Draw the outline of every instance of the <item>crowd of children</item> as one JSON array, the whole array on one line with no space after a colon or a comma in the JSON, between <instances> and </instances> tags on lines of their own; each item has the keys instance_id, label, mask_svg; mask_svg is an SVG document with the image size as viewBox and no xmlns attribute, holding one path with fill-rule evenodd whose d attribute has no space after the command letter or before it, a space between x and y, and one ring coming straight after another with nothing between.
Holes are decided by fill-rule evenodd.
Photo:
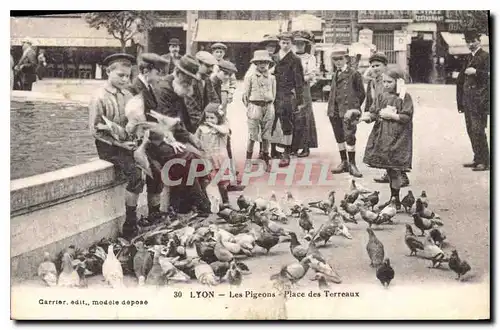
<instances>
[{"instance_id":1,"label":"crowd of children","mask_svg":"<svg viewBox=\"0 0 500 330\"><path fill-rule=\"evenodd\" d=\"M212 46L212 54L202 50L194 56L171 57L143 52L137 60L128 54L115 54L105 59L108 77L107 84L96 93L90 104L90 126L100 158L111 162L125 175L127 182L125 199L126 219L123 229L123 236L132 237L137 233L138 225L146 225L159 221L164 215L160 210L160 198L166 175L171 181L172 171L185 184L176 204L170 199L175 211L182 212L187 203L196 208L197 213L211 213L206 190L211 182L224 168L237 177L231 146L231 132L226 112L234 97L236 66L223 58L227 47L219 42ZM267 171L270 159L280 158L280 166L288 166L290 156L308 157L310 148L317 148L317 139L309 88L315 79L314 57L309 56L304 47L310 42L309 35L303 32L293 34L284 33L277 38L267 35L262 45L266 48L254 52L250 68L245 76L242 100L246 108L248 135L245 172L250 171L256 142L260 145L259 158L265 161ZM405 91L403 76L398 70L385 70L387 60L383 54L375 54L370 59L374 74L366 94L361 74L347 65L347 52L339 50L332 53L335 66L327 112L340 153L341 163L332 173L348 172L355 177L362 176L356 166L355 157L356 127L359 122L375 123L366 147L363 161L369 166L386 170L391 192L399 205L399 192L404 172L411 170L412 150L412 126L413 106L411 98ZM204 159L204 168L210 168L210 172L187 189L184 181L191 161L198 158ZM236 182L215 179L222 205L229 205L228 191L245 189ZM142 224L137 218L137 202L145 184L148 188L148 216ZM188 162L177 169L161 174L170 159L180 159ZM131 68L135 61L138 65L138 76L130 82ZM281 143L275 140L277 126L282 131ZM291 42L296 42L298 55L291 51ZM285 148L282 154L276 150L279 145ZM363 103L367 105L362 114L361 107ZM148 174L144 180L142 171Z\"/></svg>"}]
</instances>

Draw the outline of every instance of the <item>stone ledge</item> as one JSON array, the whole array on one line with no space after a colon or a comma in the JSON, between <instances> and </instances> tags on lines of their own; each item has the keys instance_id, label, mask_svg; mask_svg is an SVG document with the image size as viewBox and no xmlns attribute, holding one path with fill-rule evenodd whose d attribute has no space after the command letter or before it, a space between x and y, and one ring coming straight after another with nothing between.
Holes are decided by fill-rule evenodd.
<instances>
[{"instance_id":1,"label":"stone ledge","mask_svg":"<svg viewBox=\"0 0 500 330\"><path fill-rule=\"evenodd\" d=\"M116 180L115 172L112 164L102 160L96 160L87 163L21 179L11 181L11 215L14 216L29 212L33 212L35 209L47 207L69 200L81 197L104 189L111 188L122 183Z\"/></svg>"}]
</instances>

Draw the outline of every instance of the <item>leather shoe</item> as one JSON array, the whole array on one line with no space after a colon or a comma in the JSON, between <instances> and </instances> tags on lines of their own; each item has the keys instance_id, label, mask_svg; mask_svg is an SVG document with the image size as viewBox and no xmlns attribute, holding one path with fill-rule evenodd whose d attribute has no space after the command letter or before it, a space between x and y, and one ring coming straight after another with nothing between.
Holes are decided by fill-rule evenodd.
<instances>
[{"instance_id":1,"label":"leather shoe","mask_svg":"<svg viewBox=\"0 0 500 330\"><path fill-rule=\"evenodd\" d=\"M311 154L310 153L309 149L303 149L297 156L300 158L307 157Z\"/></svg>"},{"instance_id":2,"label":"leather shoe","mask_svg":"<svg viewBox=\"0 0 500 330\"><path fill-rule=\"evenodd\" d=\"M349 173L353 176L361 179L362 175L358 169L355 164L350 163L349 166Z\"/></svg>"},{"instance_id":3,"label":"leather shoe","mask_svg":"<svg viewBox=\"0 0 500 330\"><path fill-rule=\"evenodd\" d=\"M243 191L246 187L242 185L228 185L226 189L227 189L228 192L241 191Z\"/></svg>"},{"instance_id":4,"label":"leather shoe","mask_svg":"<svg viewBox=\"0 0 500 330\"><path fill-rule=\"evenodd\" d=\"M475 168L478 164L474 162L470 162L472 163L467 163L463 164L463 167L468 168Z\"/></svg>"},{"instance_id":5,"label":"leather shoe","mask_svg":"<svg viewBox=\"0 0 500 330\"><path fill-rule=\"evenodd\" d=\"M280 159L282 157L282 153L281 153L277 151L271 151L271 158L274 159Z\"/></svg>"},{"instance_id":6,"label":"leather shoe","mask_svg":"<svg viewBox=\"0 0 500 330\"><path fill-rule=\"evenodd\" d=\"M349 172L349 165L347 161L342 161L337 167L331 170L331 173L334 174L338 174L342 173Z\"/></svg>"},{"instance_id":7,"label":"leather shoe","mask_svg":"<svg viewBox=\"0 0 500 330\"><path fill-rule=\"evenodd\" d=\"M283 154L279 163L279 167L285 167L289 166L290 162L290 157L288 155L284 154Z\"/></svg>"},{"instance_id":8,"label":"leather shoe","mask_svg":"<svg viewBox=\"0 0 500 330\"><path fill-rule=\"evenodd\" d=\"M389 183L389 179L387 173L383 174L381 177L375 178L374 177L374 181L378 183Z\"/></svg>"},{"instance_id":9,"label":"leather shoe","mask_svg":"<svg viewBox=\"0 0 500 330\"><path fill-rule=\"evenodd\" d=\"M471 170L476 171L488 171L489 169L489 167L483 164L479 164Z\"/></svg>"}]
</instances>

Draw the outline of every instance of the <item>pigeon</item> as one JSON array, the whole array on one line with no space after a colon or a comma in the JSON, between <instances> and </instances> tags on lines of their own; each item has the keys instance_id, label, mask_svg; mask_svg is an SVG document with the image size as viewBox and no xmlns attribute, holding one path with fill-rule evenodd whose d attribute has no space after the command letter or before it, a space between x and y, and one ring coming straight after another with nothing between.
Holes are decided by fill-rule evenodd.
<instances>
[{"instance_id":1,"label":"pigeon","mask_svg":"<svg viewBox=\"0 0 500 330\"><path fill-rule=\"evenodd\" d=\"M139 240L136 244L137 251L133 259L134 272L138 280L139 287L145 284L146 277L153 265L153 260L150 253L145 247L143 242Z\"/></svg>"},{"instance_id":2,"label":"pigeon","mask_svg":"<svg viewBox=\"0 0 500 330\"><path fill-rule=\"evenodd\" d=\"M367 231L369 235L369 239L366 248L369 257L371 261L370 266L373 267L377 268L383 263L384 259L384 247L382 243L380 242L371 228L367 228Z\"/></svg>"},{"instance_id":3,"label":"pigeon","mask_svg":"<svg viewBox=\"0 0 500 330\"><path fill-rule=\"evenodd\" d=\"M425 190L424 189L421 193L421 196L419 197L421 201L425 207L428 207L429 203L427 195Z\"/></svg>"},{"instance_id":4,"label":"pigeon","mask_svg":"<svg viewBox=\"0 0 500 330\"><path fill-rule=\"evenodd\" d=\"M389 258L386 258L381 266L377 269L376 274L377 279L381 282L384 287L388 287L390 283L394 278L395 274L394 270L391 266Z\"/></svg>"},{"instance_id":5,"label":"pigeon","mask_svg":"<svg viewBox=\"0 0 500 330\"><path fill-rule=\"evenodd\" d=\"M431 237L427 235L424 245L424 257L432 261L432 268L440 267L441 263L445 261L445 256L443 251L439 247L435 245Z\"/></svg>"},{"instance_id":6,"label":"pigeon","mask_svg":"<svg viewBox=\"0 0 500 330\"><path fill-rule=\"evenodd\" d=\"M415 198L411 190L409 190L406 196L405 195L401 201L401 205L405 208L405 212L409 213L411 210L415 202Z\"/></svg>"},{"instance_id":7,"label":"pigeon","mask_svg":"<svg viewBox=\"0 0 500 330\"><path fill-rule=\"evenodd\" d=\"M127 136L125 129L118 124L112 121L105 116L103 114L102 117L105 123L105 126L107 126L107 130L114 139L118 141L122 141L126 140Z\"/></svg>"},{"instance_id":8,"label":"pigeon","mask_svg":"<svg viewBox=\"0 0 500 330\"><path fill-rule=\"evenodd\" d=\"M365 197L362 197L361 200L366 204L372 208L372 212L373 211L375 204L376 206L379 202L379 196L380 192L379 191L375 191L369 195Z\"/></svg>"},{"instance_id":9,"label":"pigeon","mask_svg":"<svg viewBox=\"0 0 500 330\"><path fill-rule=\"evenodd\" d=\"M324 276L326 281L338 284L342 283L342 280L340 276L329 263L325 262L322 258L318 258L312 255L308 255L305 259L309 259L311 268L317 272L315 273L320 273Z\"/></svg>"},{"instance_id":10,"label":"pigeon","mask_svg":"<svg viewBox=\"0 0 500 330\"><path fill-rule=\"evenodd\" d=\"M300 216L299 225L306 233L313 229L313 224L306 209L304 208L302 208L300 212Z\"/></svg>"},{"instance_id":11,"label":"pigeon","mask_svg":"<svg viewBox=\"0 0 500 330\"><path fill-rule=\"evenodd\" d=\"M53 287L57 285L57 272L55 264L52 261L49 252L44 252L44 261L39 265L37 273L40 278L50 287Z\"/></svg>"},{"instance_id":12,"label":"pigeon","mask_svg":"<svg viewBox=\"0 0 500 330\"><path fill-rule=\"evenodd\" d=\"M241 271L237 266L236 262L234 260L230 263L230 267L227 273L227 277L229 282L231 285L240 286L242 282L242 275Z\"/></svg>"},{"instance_id":13,"label":"pigeon","mask_svg":"<svg viewBox=\"0 0 500 330\"><path fill-rule=\"evenodd\" d=\"M430 230L429 234L437 246L441 247L443 243L446 238L444 231L435 224L431 230Z\"/></svg>"},{"instance_id":14,"label":"pigeon","mask_svg":"<svg viewBox=\"0 0 500 330\"><path fill-rule=\"evenodd\" d=\"M151 166L148 158L146 154L146 149L149 143L149 130L146 130L144 134L143 139L141 145L134 151L133 155L136 165L147 175L151 178L153 178L153 175L151 170Z\"/></svg>"},{"instance_id":15,"label":"pigeon","mask_svg":"<svg viewBox=\"0 0 500 330\"><path fill-rule=\"evenodd\" d=\"M118 288L123 287L123 272L121 264L114 254L113 248L113 244L109 244L108 249L107 257L103 264L102 269L102 273L107 283L111 285L114 288Z\"/></svg>"},{"instance_id":16,"label":"pigeon","mask_svg":"<svg viewBox=\"0 0 500 330\"><path fill-rule=\"evenodd\" d=\"M384 222L384 218L381 217L379 213L376 213L369 210L364 207L360 207L360 213L361 217L364 221L368 223L370 228L373 224L378 225Z\"/></svg>"},{"instance_id":17,"label":"pigeon","mask_svg":"<svg viewBox=\"0 0 500 330\"><path fill-rule=\"evenodd\" d=\"M289 232L290 238L291 236L290 246L290 250L292 255L299 261L301 261L306 257L308 248L300 244L296 235L294 232Z\"/></svg>"},{"instance_id":18,"label":"pigeon","mask_svg":"<svg viewBox=\"0 0 500 330\"><path fill-rule=\"evenodd\" d=\"M146 285L150 285L159 286L164 284L165 279L164 277L162 268L159 261L161 251L161 247L159 246L155 246L154 249L153 263L151 268L148 274L147 275L145 282Z\"/></svg>"},{"instance_id":19,"label":"pigeon","mask_svg":"<svg viewBox=\"0 0 500 330\"><path fill-rule=\"evenodd\" d=\"M314 202L309 202L308 205L313 208L316 208L322 211L326 214L328 214L331 210L335 204L335 191L330 191L328 198L328 200L322 200Z\"/></svg>"},{"instance_id":20,"label":"pigeon","mask_svg":"<svg viewBox=\"0 0 500 330\"><path fill-rule=\"evenodd\" d=\"M388 205L383 208L379 213L383 220L383 222L386 222L393 223L392 219L397 213L396 198L393 196L390 201Z\"/></svg>"},{"instance_id":21,"label":"pigeon","mask_svg":"<svg viewBox=\"0 0 500 330\"><path fill-rule=\"evenodd\" d=\"M471 270L471 267L467 261L461 260L458 254L457 250L453 250L450 257L448 264L449 264L449 268L455 272L458 276L455 280L460 280L461 276L465 275L467 272Z\"/></svg>"},{"instance_id":22,"label":"pigeon","mask_svg":"<svg viewBox=\"0 0 500 330\"><path fill-rule=\"evenodd\" d=\"M326 276L321 273L316 273L314 278L312 279L313 281L316 280L318 281L318 285L319 289L324 290L329 289L329 286L325 277Z\"/></svg>"},{"instance_id":23,"label":"pigeon","mask_svg":"<svg viewBox=\"0 0 500 330\"><path fill-rule=\"evenodd\" d=\"M429 230L432 229L434 225L442 226L443 224L442 222L436 219L429 219L423 218L417 213L415 213L412 215L414 219L414 223L417 228L421 230L421 232L422 232L420 236L424 236L425 234L425 230Z\"/></svg>"},{"instance_id":24,"label":"pigeon","mask_svg":"<svg viewBox=\"0 0 500 330\"><path fill-rule=\"evenodd\" d=\"M302 203L294 198L294 197L290 191L287 191L285 197L283 198L283 202L285 214L289 216L300 215L300 214L302 207Z\"/></svg>"},{"instance_id":25,"label":"pigeon","mask_svg":"<svg viewBox=\"0 0 500 330\"><path fill-rule=\"evenodd\" d=\"M440 219L440 216L435 213L426 207L425 205L419 197L416 202L416 211L414 211L420 215L420 217L428 219Z\"/></svg>"},{"instance_id":26,"label":"pigeon","mask_svg":"<svg viewBox=\"0 0 500 330\"><path fill-rule=\"evenodd\" d=\"M355 179L351 179L350 182L350 192L356 192L356 191L361 195L363 195L372 193L373 192L368 189L364 188L357 184Z\"/></svg>"},{"instance_id":27,"label":"pigeon","mask_svg":"<svg viewBox=\"0 0 500 330\"><path fill-rule=\"evenodd\" d=\"M354 190L347 194L345 194L344 199L347 203L351 203L351 204L355 202L358 198L360 194L358 190Z\"/></svg>"},{"instance_id":28,"label":"pigeon","mask_svg":"<svg viewBox=\"0 0 500 330\"><path fill-rule=\"evenodd\" d=\"M359 206L348 202L345 199L341 201L340 204L341 209L342 209L352 216L355 216L360 210Z\"/></svg>"},{"instance_id":29,"label":"pigeon","mask_svg":"<svg viewBox=\"0 0 500 330\"><path fill-rule=\"evenodd\" d=\"M62 270L59 276L57 285L61 287L78 287L80 284L80 280L79 276L77 272L73 266L73 258L69 252L64 252L62 259Z\"/></svg>"},{"instance_id":30,"label":"pigeon","mask_svg":"<svg viewBox=\"0 0 500 330\"><path fill-rule=\"evenodd\" d=\"M424 250L424 244L419 240L417 238L413 232L413 230L410 224L406 224L405 242L406 244L410 250L410 256L415 255L416 255L418 249L419 250Z\"/></svg>"},{"instance_id":31,"label":"pigeon","mask_svg":"<svg viewBox=\"0 0 500 330\"><path fill-rule=\"evenodd\" d=\"M302 261L293 263L282 267L279 273L275 274L270 277L271 280L275 280L288 281L292 283L292 284L296 283L305 276L310 267L311 258L304 258Z\"/></svg>"},{"instance_id":32,"label":"pigeon","mask_svg":"<svg viewBox=\"0 0 500 330\"><path fill-rule=\"evenodd\" d=\"M248 210L251 206L252 205L252 201L247 198L243 195L243 194L239 196L237 200L237 204L240 210L245 211L243 210Z\"/></svg>"}]
</instances>

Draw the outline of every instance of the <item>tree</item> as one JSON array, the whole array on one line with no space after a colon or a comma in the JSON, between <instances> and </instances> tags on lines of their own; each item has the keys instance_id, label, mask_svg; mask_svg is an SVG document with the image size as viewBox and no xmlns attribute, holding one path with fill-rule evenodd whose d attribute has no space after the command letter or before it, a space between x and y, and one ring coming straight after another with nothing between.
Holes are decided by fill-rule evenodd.
<instances>
[{"instance_id":1,"label":"tree","mask_svg":"<svg viewBox=\"0 0 500 330\"><path fill-rule=\"evenodd\" d=\"M140 30L147 31L152 29L158 17L156 13L152 11L120 11L118 12L94 12L85 14L84 17L89 26L98 30L101 28L105 28L109 34L120 41L122 52L126 52L126 45L128 41L132 39L137 32L139 24L140 26Z\"/></svg>"},{"instance_id":2,"label":"tree","mask_svg":"<svg viewBox=\"0 0 500 330\"><path fill-rule=\"evenodd\" d=\"M488 34L489 30L489 11L483 10L484 11L474 10L458 10L457 14L459 21L459 25L461 29L465 30L474 28L479 32Z\"/></svg>"}]
</instances>

